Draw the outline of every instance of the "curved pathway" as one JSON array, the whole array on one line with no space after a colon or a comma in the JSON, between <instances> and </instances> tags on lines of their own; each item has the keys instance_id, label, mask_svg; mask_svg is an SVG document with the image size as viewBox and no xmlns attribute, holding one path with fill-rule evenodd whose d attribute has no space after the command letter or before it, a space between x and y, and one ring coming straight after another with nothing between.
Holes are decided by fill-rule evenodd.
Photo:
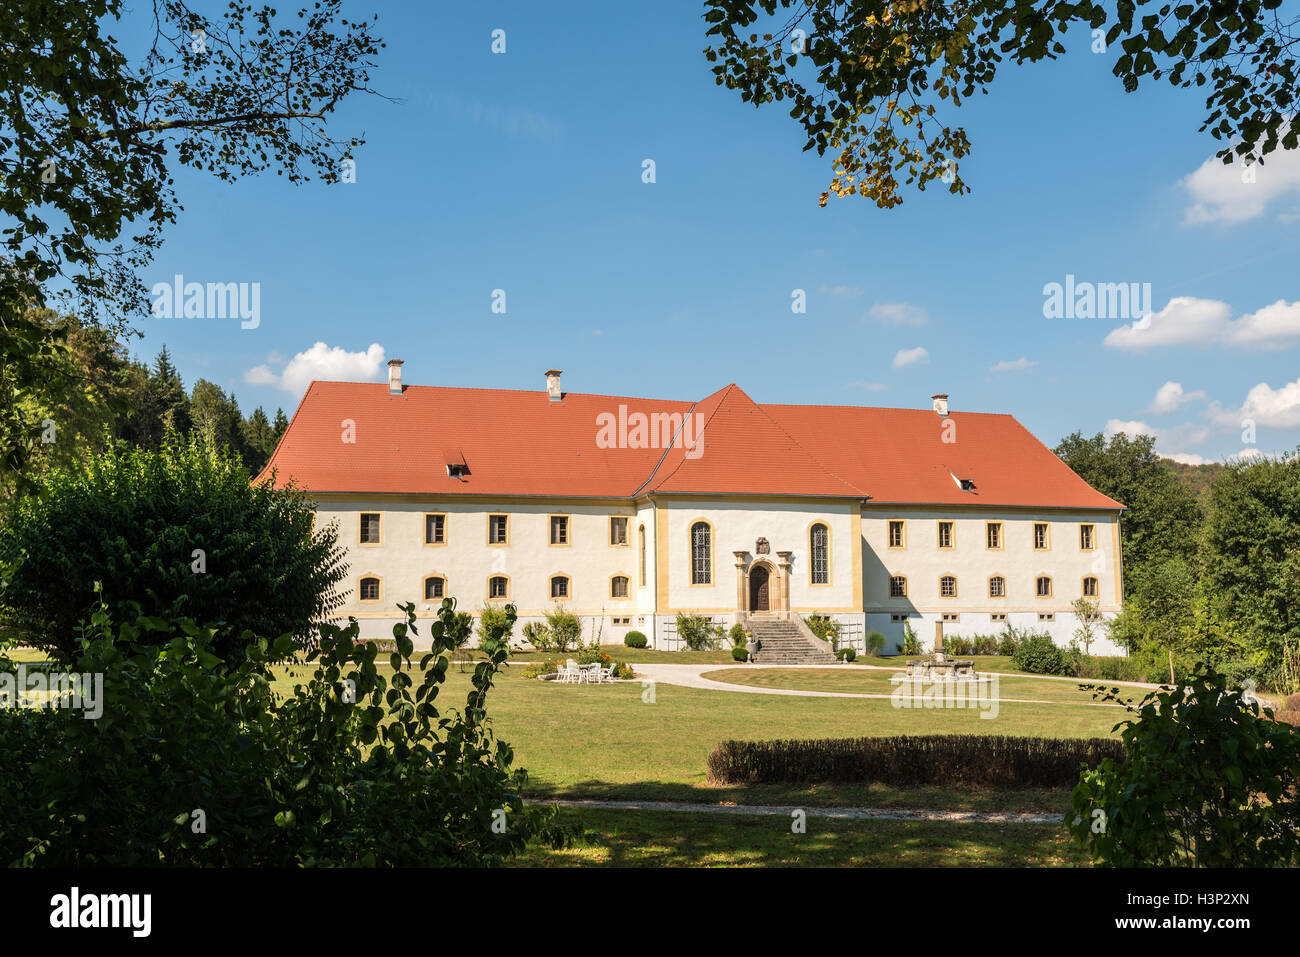
<instances>
[{"instance_id":1,"label":"curved pathway","mask_svg":"<svg viewBox=\"0 0 1300 957\"><path fill-rule=\"evenodd\" d=\"M806 816L858 820L891 820L1013 824L1059 824L1063 818L1061 813L997 812L943 810L797 806L793 805L729 805L668 801L639 801L588 799L553 799L533 801L529 803L567 807L744 815L765 815L789 817L796 811L802 811Z\"/></svg>"},{"instance_id":2,"label":"curved pathway","mask_svg":"<svg viewBox=\"0 0 1300 957\"><path fill-rule=\"evenodd\" d=\"M636 680L659 682L666 684L708 690L744 693L812 697L831 697L882 700L893 700L893 693L822 691L799 689L769 688L724 682L706 677L704 673L729 669L727 664L678 664L630 662L636 673ZM897 672L901 669L863 665L766 665L753 663L733 666L747 670L793 670L798 669L846 671L854 669ZM1069 702L1027 698L1000 697L983 699L987 701L1094 707L1122 708L1122 705L1108 702ZM1032 675L988 673L1003 677L1042 679L1153 689L1158 686L1126 682L1090 682L1079 679Z\"/></svg>"}]
</instances>

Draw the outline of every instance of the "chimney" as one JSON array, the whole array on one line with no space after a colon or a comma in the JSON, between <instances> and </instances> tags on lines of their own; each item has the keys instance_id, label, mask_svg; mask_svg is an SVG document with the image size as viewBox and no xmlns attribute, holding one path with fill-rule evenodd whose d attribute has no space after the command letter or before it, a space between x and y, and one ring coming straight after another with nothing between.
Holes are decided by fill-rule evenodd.
<instances>
[{"instance_id":1,"label":"chimney","mask_svg":"<svg viewBox=\"0 0 1300 957\"><path fill-rule=\"evenodd\" d=\"M560 378L562 371L557 369L552 369L545 372L549 402L560 402L562 399L561 383Z\"/></svg>"},{"instance_id":2,"label":"chimney","mask_svg":"<svg viewBox=\"0 0 1300 957\"><path fill-rule=\"evenodd\" d=\"M941 417L946 417L949 411L948 406L948 394L932 394L933 406L934 411Z\"/></svg>"},{"instance_id":3,"label":"chimney","mask_svg":"<svg viewBox=\"0 0 1300 957\"><path fill-rule=\"evenodd\" d=\"M389 389L390 395L401 395L403 391L401 376L401 368L403 364L403 360L399 359L391 359L388 361L389 381Z\"/></svg>"}]
</instances>

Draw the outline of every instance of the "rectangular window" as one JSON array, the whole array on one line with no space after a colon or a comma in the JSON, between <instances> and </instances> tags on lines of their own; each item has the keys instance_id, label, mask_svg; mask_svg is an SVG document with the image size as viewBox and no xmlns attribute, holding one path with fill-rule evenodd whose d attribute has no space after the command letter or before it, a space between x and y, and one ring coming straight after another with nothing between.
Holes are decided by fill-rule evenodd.
<instances>
[{"instance_id":1,"label":"rectangular window","mask_svg":"<svg viewBox=\"0 0 1300 957\"><path fill-rule=\"evenodd\" d=\"M1095 535L1095 526L1091 524L1080 524L1080 549L1084 551L1090 551L1094 549Z\"/></svg>"},{"instance_id":2,"label":"rectangular window","mask_svg":"<svg viewBox=\"0 0 1300 957\"><path fill-rule=\"evenodd\" d=\"M380 513L360 513L360 542L364 544L376 544L380 542Z\"/></svg>"},{"instance_id":3,"label":"rectangular window","mask_svg":"<svg viewBox=\"0 0 1300 957\"><path fill-rule=\"evenodd\" d=\"M901 549L906 547L905 530L905 522L902 520L891 520L888 524L888 547L892 549Z\"/></svg>"},{"instance_id":4,"label":"rectangular window","mask_svg":"<svg viewBox=\"0 0 1300 957\"><path fill-rule=\"evenodd\" d=\"M986 547L990 550L998 550L1002 549L1002 522L988 522L986 526Z\"/></svg>"},{"instance_id":5,"label":"rectangular window","mask_svg":"<svg viewBox=\"0 0 1300 957\"><path fill-rule=\"evenodd\" d=\"M1053 622L1055 619L1054 613L1038 613L1038 620L1042 622Z\"/></svg>"},{"instance_id":6,"label":"rectangular window","mask_svg":"<svg viewBox=\"0 0 1300 957\"><path fill-rule=\"evenodd\" d=\"M955 576L943 576L940 580L940 596L946 598L954 598L957 594L957 582Z\"/></svg>"},{"instance_id":7,"label":"rectangular window","mask_svg":"<svg viewBox=\"0 0 1300 957\"><path fill-rule=\"evenodd\" d=\"M438 577L431 577L425 580L425 599L441 599L444 597L445 585L445 580Z\"/></svg>"},{"instance_id":8,"label":"rectangular window","mask_svg":"<svg viewBox=\"0 0 1300 957\"><path fill-rule=\"evenodd\" d=\"M989 598L1000 598L1005 597L1006 592L1005 585L1005 579L1000 576L994 576L989 579Z\"/></svg>"},{"instance_id":9,"label":"rectangular window","mask_svg":"<svg viewBox=\"0 0 1300 957\"><path fill-rule=\"evenodd\" d=\"M1082 592L1083 596L1087 598L1096 598L1099 590L1098 585L1098 578L1090 576L1084 578Z\"/></svg>"},{"instance_id":10,"label":"rectangular window","mask_svg":"<svg viewBox=\"0 0 1300 957\"><path fill-rule=\"evenodd\" d=\"M610 522L610 544L613 546L624 546L628 544L628 519L625 517L611 517Z\"/></svg>"},{"instance_id":11,"label":"rectangular window","mask_svg":"<svg viewBox=\"0 0 1300 957\"><path fill-rule=\"evenodd\" d=\"M938 547L941 549L950 549L954 547L955 536L954 527L954 523L950 521L940 521L938 524Z\"/></svg>"},{"instance_id":12,"label":"rectangular window","mask_svg":"<svg viewBox=\"0 0 1300 957\"><path fill-rule=\"evenodd\" d=\"M505 599L508 595L508 580L503 576L495 576L489 579L489 598L494 599Z\"/></svg>"},{"instance_id":13,"label":"rectangular window","mask_svg":"<svg viewBox=\"0 0 1300 957\"><path fill-rule=\"evenodd\" d=\"M890 580L890 598L901 598L906 597L907 590L906 585L906 578L902 576L893 576Z\"/></svg>"},{"instance_id":14,"label":"rectangular window","mask_svg":"<svg viewBox=\"0 0 1300 957\"><path fill-rule=\"evenodd\" d=\"M438 513L426 514L425 544L445 544L446 515Z\"/></svg>"},{"instance_id":15,"label":"rectangular window","mask_svg":"<svg viewBox=\"0 0 1300 957\"><path fill-rule=\"evenodd\" d=\"M615 576L611 581L611 598L627 598L629 582L627 577L623 576Z\"/></svg>"},{"instance_id":16,"label":"rectangular window","mask_svg":"<svg viewBox=\"0 0 1300 957\"><path fill-rule=\"evenodd\" d=\"M908 617L906 614L891 614L891 622L899 623L907 621Z\"/></svg>"},{"instance_id":17,"label":"rectangular window","mask_svg":"<svg viewBox=\"0 0 1300 957\"><path fill-rule=\"evenodd\" d=\"M943 622L955 622L959 621L959 613L943 613L942 618Z\"/></svg>"},{"instance_id":18,"label":"rectangular window","mask_svg":"<svg viewBox=\"0 0 1300 957\"><path fill-rule=\"evenodd\" d=\"M550 516L550 545L569 545L568 526L569 520L567 516Z\"/></svg>"},{"instance_id":19,"label":"rectangular window","mask_svg":"<svg viewBox=\"0 0 1300 957\"><path fill-rule=\"evenodd\" d=\"M488 544L499 544L503 545L508 543L508 516L503 514L493 514L488 516Z\"/></svg>"},{"instance_id":20,"label":"rectangular window","mask_svg":"<svg viewBox=\"0 0 1300 957\"><path fill-rule=\"evenodd\" d=\"M1034 523L1033 528L1034 550L1046 550L1050 548L1049 528L1048 523Z\"/></svg>"},{"instance_id":21,"label":"rectangular window","mask_svg":"<svg viewBox=\"0 0 1300 957\"><path fill-rule=\"evenodd\" d=\"M994 613L990 615L990 620L994 622L1006 622L1008 619L1007 613Z\"/></svg>"},{"instance_id":22,"label":"rectangular window","mask_svg":"<svg viewBox=\"0 0 1300 957\"><path fill-rule=\"evenodd\" d=\"M569 583L567 578L561 576L557 576L551 579L551 597L554 599L567 598L569 593Z\"/></svg>"}]
</instances>

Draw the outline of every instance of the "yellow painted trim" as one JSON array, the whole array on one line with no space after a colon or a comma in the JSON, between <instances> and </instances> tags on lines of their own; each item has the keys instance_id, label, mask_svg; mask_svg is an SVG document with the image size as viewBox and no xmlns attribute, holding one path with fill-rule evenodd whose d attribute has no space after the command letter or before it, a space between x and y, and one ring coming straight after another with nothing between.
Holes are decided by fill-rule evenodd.
<instances>
[{"instance_id":1,"label":"yellow painted trim","mask_svg":"<svg viewBox=\"0 0 1300 957\"><path fill-rule=\"evenodd\" d=\"M855 509L850 516L852 551L851 560L852 582L852 599L855 607L861 608L863 603L863 551L865 544L862 534L860 509Z\"/></svg>"},{"instance_id":2,"label":"yellow painted trim","mask_svg":"<svg viewBox=\"0 0 1300 957\"><path fill-rule=\"evenodd\" d=\"M899 518L891 518L886 520L886 541L887 549L892 550L907 550L907 520ZM894 522L899 522L902 526L902 530L901 538L902 544L897 546L891 544L892 539L890 525Z\"/></svg>"},{"instance_id":3,"label":"yellow painted trim","mask_svg":"<svg viewBox=\"0 0 1300 957\"><path fill-rule=\"evenodd\" d=\"M710 588L716 586L716 561L717 543L716 528L711 521L703 517L698 517L688 521L686 527L687 531L689 563L688 567L689 587L696 588ZM710 566L709 583L695 583L694 575L693 528L702 522L709 526L709 562Z\"/></svg>"},{"instance_id":4,"label":"yellow painted trim","mask_svg":"<svg viewBox=\"0 0 1300 957\"><path fill-rule=\"evenodd\" d=\"M668 511L656 504L655 510L656 562L655 576L656 582L656 598L655 611L666 610L670 607L669 597L668 526Z\"/></svg>"},{"instance_id":5,"label":"yellow painted trim","mask_svg":"<svg viewBox=\"0 0 1300 957\"><path fill-rule=\"evenodd\" d=\"M547 535L549 547L570 547L572 543L572 522L571 515L564 513L549 513L547 517ZM563 525L565 541L561 542L552 541L554 531L553 520L558 518L564 520Z\"/></svg>"},{"instance_id":6,"label":"yellow painted trim","mask_svg":"<svg viewBox=\"0 0 1300 957\"><path fill-rule=\"evenodd\" d=\"M573 600L574 596L574 584L572 576L562 571L557 571L547 576L548 593L551 601L564 601ZM562 596L556 596L552 594L553 588L553 584L556 579L563 579L567 582L566 589L566 594Z\"/></svg>"},{"instance_id":7,"label":"yellow painted trim","mask_svg":"<svg viewBox=\"0 0 1300 957\"><path fill-rule=\"evenodd\" d=\"M421 591L424 596L423 601L441 600L450 595L449 580L448 576L439 572L431 572L421 578ZM430 598L427 593L427 583L433 579L440 579L443 583L443 595L438 598Z\"/></svg>"},{"instance_id":8,"label":"yellow painted trim","mask_svg":"<svg viewBox=\"0 0 1300 957\"><path fill-rule=\"evenodd\" d=\"M485 541L488 546L495 547L508 547L511 542L511 525L512 525L510 513L502 512L488 512L486 515ZM506 519L505 526L505 541L501 542L492 542L492 519L495 517L503 517Z\"/></svg>"},{"instance_id":9,"label":"yellow painted trim","mask_svg":"<svg viewBox=\"0 0 1300 957\"><path fill-rule=\"evenodd\" d=\"M632 601L632 577L620 571L609 577L609 583L608 593L610 601ZM615 579L620 577L627 580L627 594L623 596L615 596L613 590L613 583Z\"/></svg>"},{"instance_id":10,"label":"yellow painted trim","mask_svg":"<svg viewBox=\"0 0 1300 957\"><path fill-rule=\"evenodd\" d=\"M1097 548L1097 539L1096 524L1085 522L1079 524L1079 547L1081 552L1094 552ZM1083 535L1083 529L1086 527L1091 529L1089 537L1092 544L1088 547L1084 547L1082 543Z\"/></svg>"},{"instance_id":11,"label":"yellow painted trim","mask_svg":"<svg viewBox=\"0 0 1300 957\"><path fill-rule=\"evenodd\" d=\"M959 578L955 573L950 571L941 574L938 579L938 596L940 600L953 600L960 597ZM953 578L953 594L948 596L943 595L943 578Z\"/></svg>"},{"instance_id":12,"label":"yellow painted trim","mask_svg":"<svg viewBox=\"0 0 1300 957\"><path fill-rule=\"evenodd\" d=\"M384 524L382 511L370 510L358 512L357 527L357 547L376 547L382 545L384 540ZM374 542L366 542L362 541L362 532L364 525L364 517L368 515L374 515L378 517L379 521L379 540Z\"/></svg>"},{"instance_id":13,"label":"yellow painted trim","mask_svg":"<svg viewBox=\"0 0 1300 957\"><path fill-rule=\"evenodd\" d=\"M1040 572L1035 575L1035 597L1039 599L1054 597L1054 581L1052 576L1045 572ZM1048 594L1042 595L1038 593L1038 581L1043 578L1048 579L1049 589Z\"/></svg>"},{"instance_id":14,"label":"yellow painted trim","mask_svg":"<svg viewBox=\"0 0 1300 957\"><path fill-rule=\"evenodd\" d=\"M1123 601L1122 584L1123 572L1121 539L1120 534L1120 523L1118 516L1112 521L1112 530L1114 561L1115 594L1117 606L1122 606Z\"/></svg>"},{"instance_id":15,"label":"yellow painted trim","mask_svg":"<svg viewBox=\"0 0 1300 957\"><path fill-rule=\"evenodd\" d=\"M383 578L379 574L372 572L366 572L357 576L356 581L356 603L360 605L373 605L382 603L384 591ZM361 597L362 593L361 586L362 582L367 579L374 579L378 584L378 597L373 599L365 599Z\"/></svg>"},{"instance_id":16,"label":"yellow painted trim","mask_svg":"<svg viewBox=\"0 0 1300 957\"><path fill-rule=\"evenodd\" d=\"M1052 551L1052 531L1050 522L1033 522L1031 530L1031 542L1034 551ZM1045 546L1040 548L1037 543L1037 527L1041 525L1045 528Z\"/></svg>"},{"instance_id":17,"label":"yellow painted trim","mask_svg":"<svg viewBox=\"0 0 1300 957\"><path fill-rule=\"evenodd\" d=\"M995 573L989 576L988 581L988 586L987 595L990 600L1005 600L1008 596L1008 588L1006 576L999 573ZM1003 594L999 596L992 595L991 583L994 578L1001 579L1003 587Z\"/></svg>"},{"instance_id":18,"label":"yellow painted trim","mask_svg":"<svg viewBox=\"0 0 1300 957\"><path fill-rule=\"evenodd\" d=\"M512 589L512 584L511 577L503 573L493 573L488 576L486 580L486 589L487 601L496 601L509 602ZM491 581L495 578L503 578L506 582L506 594L503 596L492 596L491 591Z\"/></svg>"},{"instance_id":19,"label":"yellow painted trim","mask_svg":"<svg viewBox=\"0 0 1300 957\"><path fill-rule=\"evenodd\" d=\"M956 524L955 520L947 519L936 520L936 546L938 550L955 550L956 546ZM942 543L942 529L945 524L950 525L950 544L945 547Z\"/></svg>"},{"instance_id":20,"label":"yellow painted trim","mask_svg":"<svg viewBox=\"0 0 1300 957\"><path fill-rule=\"evenodd\" d=\"M627 548L631 546L632 539L631 526L631 517L624 515L613 515L608 516L607 543L609 547L616 548ZM614 536L613 531L615 521L621 519L624 523L624 542L620 544L613 541Z\"/></svg>"},{"instance_id":21,"label":"yellow painted trim","mask_svg":"<svg viewBox=\"0 0 1300 957\"><path fill-rule=\"evenodd\" d=\"M986 551L1004 551L1006 534L1005 525L1003 521L998 521L986 520L985 545ZM988 545L989 537L989 531L992 526L996 526L998 530L997 534L998 546L992 546Z\"/></svg>"},{"instance_id":22,"label":"yellow painted trim","mask_svg":"<svg viewBox=\"0 0 1300 957\"><path fill-rule=\"evenodd\" d=\"M447 513L443 512L424 512L424 528L423 533L424 545L428 547L445 547L449 541L449 523ZM429 517L442 516L442 524L443 540L440 542L432 542L428 541L429 521Z\"/></svg>"},{"instance_id":23,"label":"yellow painted trim","mask_svg":"<svg viewBox=\"0 0 1300 957\"><path fill-rule=\"evenodd\" d=\"M638 588L647 588L648 576L648 558L646 536L646 526L644 522L638 522L638 555L637 559L638 567Z\"/></svg>"},{"instance_id":24,"label":"yellow painted trim","mask_svg":"<svg viewBox=\"0 0 1300 957\"><path fill-rule=\"evenodd\" d=\"M833 540L833 531L830 522L825 519L817 518L807 524L805 531L805 540L808 544L808 587L833 587L834 581ZM813 567L811 532L814 526L819 524L826 528L827 534L826 548L827 552L827 581L823 583L816 583L812 581Z\"/></svg>"}]
</instances>

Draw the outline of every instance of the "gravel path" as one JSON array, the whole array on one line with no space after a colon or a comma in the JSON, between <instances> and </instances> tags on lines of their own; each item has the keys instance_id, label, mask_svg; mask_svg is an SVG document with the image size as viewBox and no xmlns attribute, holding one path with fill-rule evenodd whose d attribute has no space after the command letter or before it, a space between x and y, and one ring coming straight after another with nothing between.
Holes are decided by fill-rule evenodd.
<instances>
[{"instance_id":1,"label":"gravel path","mask_svg":"<svg viewBox=\"0 0 1300 957\"><path fill-rule=\"evenodd\" d=\"M601 808L608 809L744 815L763 815L789 817L796 811L802 811L809 817L857 820L889 820L1011 824L1054 824L1062 822L1062 814L1056 813L958 811L931 809L840 808L760 805L718 804L666 801L631 801L588 799L558 799L551 801L529 802L573 808Z\"/></svg>"}]
</instances>

